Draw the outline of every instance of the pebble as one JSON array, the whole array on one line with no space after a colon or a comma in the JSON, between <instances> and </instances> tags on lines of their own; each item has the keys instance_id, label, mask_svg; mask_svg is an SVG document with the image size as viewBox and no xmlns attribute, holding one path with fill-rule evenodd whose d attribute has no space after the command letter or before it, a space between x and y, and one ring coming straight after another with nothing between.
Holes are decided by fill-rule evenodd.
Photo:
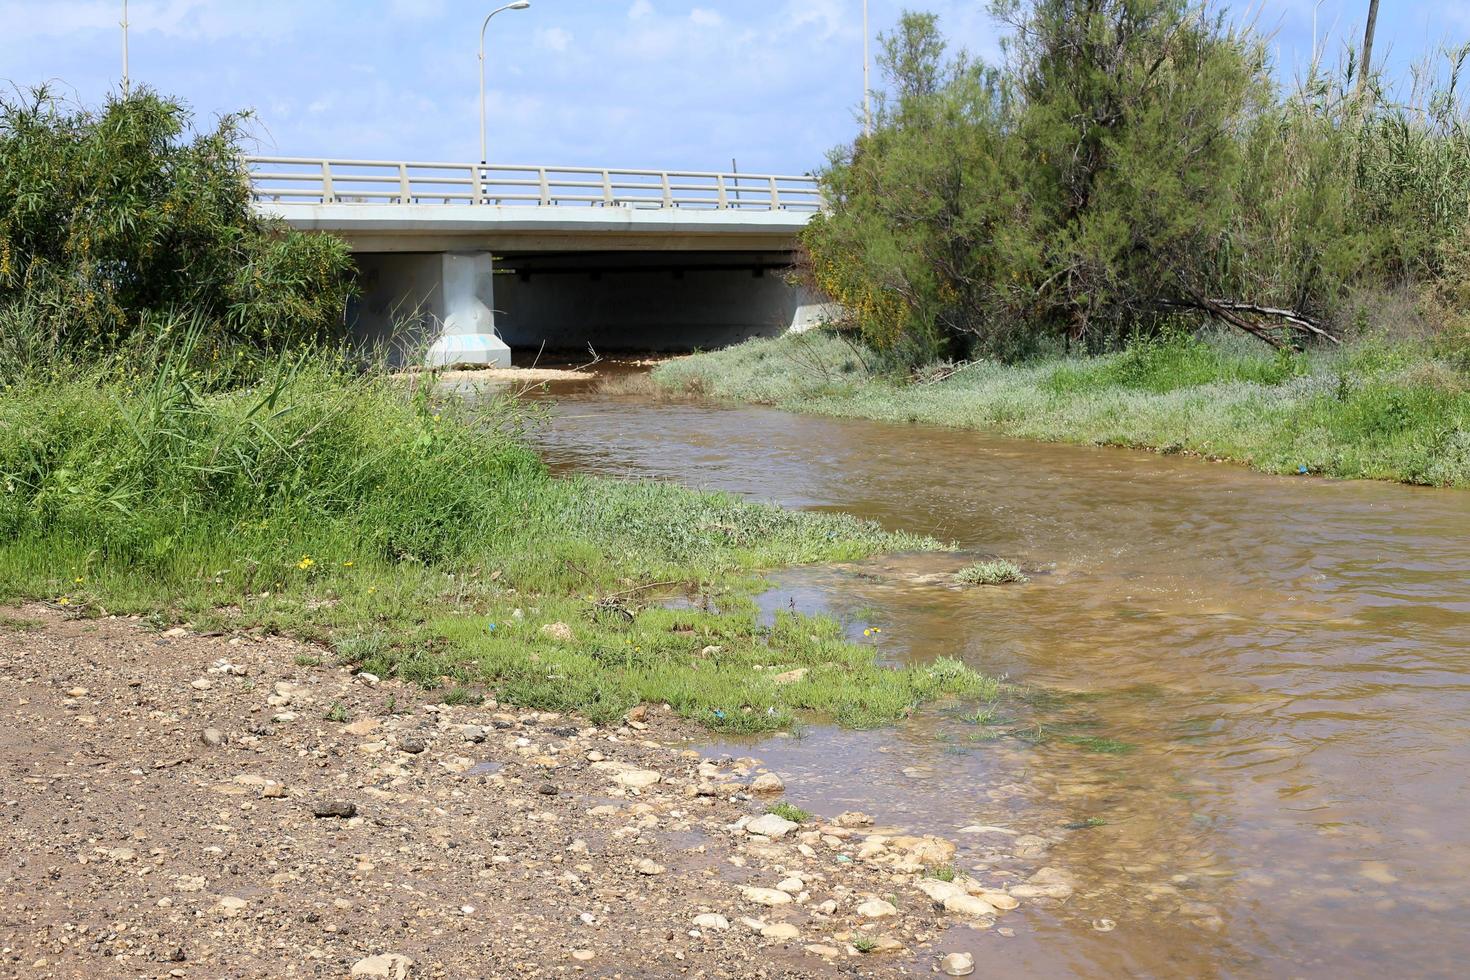
<instances>
[{"instance_id":1,"label":"pebble","mask_svg":"<svg viewBox=\"0 0 1470 980\"><path fill-rule=\"evenodd\" d=\"M321 801L313 805L313 813L316 818L350 818L356 815L357 811L356 805L349 801Z\"/></svg>"},{"instance_id":2,"label":"pebble","mask_svg":"<svg viewBox=\"0 0 1470 980\"><path fill-rule=\"evenodd\" d=\"M973 955L965 952L947 954L941 961L940 966L943 973L948 976L958 977L972 975L975 969Z\"/></svg>"},{"instance_id":3,"label":"pebble","mask_svg":"<svg viewBox=\"0 0 1470 980\"><path fill-rule=\"evenodd\" d=\"M200 739L203 744L209 747L219 747L223 745L225 741L225 737L218 729L212 728L206 728L201 732Z\"/></svg>"},{"instance_id":4,"label":"pebble","mask_svg":"<svg viewBox=\"0 0 1470 980\"><path fill-rule=\"evenodd\" d=\"M700 929L711 929L719 931L729 930L730 922L722 915L711 913L704 913L695 917L693 921L694 927Z\"/></svg>"},{"instance_id":5,"label":"pebble","mask_svg":"<svg viewBox=\"0 0 1470 980\"><path fill-rule=\"evenodd\" d=\"M408 957L398 954L378 954L357 961L352 967L350 973L351 977L381 978L381 980L409 980L414 961Z\"/></svg>"},{"instance_id":6,"label":"pebble","mask_svg":"<svg viewBox=\"0 0 1470 980\"><path fill-rule=\"evenodd\" d=\"M800 933L797 927L790 923L775 923L765 926L761 931L761 937L782 940L793 940L799 938Z\"/></svg>"},{"instance_id":7,"label":"pebble","mask_svg":"<svg viewBox=\"0 0 1470 980\"><path fill-rule=\"evenodd\" d=\"M996 910L990 904L979 898L966 894L949 895L942 903L945 910L949 912L970 917L977 918L994 915Z\"/></svg>"},{"instance_id":8,"label":"pebble","mask_svg":"<svg viewBox=\"0 0 1470 980\"><path fill-rule=\"evenodd\" d=\"M752 781L749 788L751 792L766 794L782 793L785 788L783 781L777 774L768 772L762 774Z\"/></svg>"},{"instance_id":9,"label":"pebble","mask_svg":"<svg viewBox=\"0 0 1470 980\"><path fill-rule=\"evenodd\" d=\"M793 876L783 880L776 886L778 890L794 895L798 894L805 889L805 883L799 878Z\"/></svg>"},{"instance_id":10,"label":"pebble","mask_svg":"<svg viewBox=\"0 0 1470 980\"><path fill-rule=\"evenodd\" d=\"M594 951L583 949L572 950L571 955L573 959L583 962L592 960L595 956Z\"/></svg>"},{"instance_id":11,"label":"pebble","mask_svg":"<svg viewBox=\"0 0 1470 980\"><path fill-rule=\"evenodd\" d=\"M212 682L203 678L198 678L191 682L190 685L194 689L203 691L212 688Z\"/></svg>"},{"instance_id":12,"label":"pebble","mask_svg":"<svg viewBox=\"0 0 1470 980\"><path fill-rule=\"evenodd\" d=\"M662 874L666 871L665 867L656 863L650 859L645 858L637 862L634 866L634 870L641 874L651 876Z\"/></svg>"},{"instance_id":13,"label":"pebble","mask_svg":"<svg viewBox=\"0 0 1470 980\"><path fill-rule=\"evenodd\" d=\"M799 826L799 825L776 814L764 814L746 824L745 829L747 833L774 838L781 838Z\"/></svg>"},{"instance_id":14,"label":"pebble","mask_svg":"<svg viewBox=\"0 0 1470 980\"><path fill-rule=\"evenodd\" d=\"M661 781L662 777L660 773L651 770L629 769L617 773L614 777L615 781L624 786L630 788L643 789L654 785Z\"/></svg>"},{"instance_id":15,"label":"pebble","mask_svg":"<svg viewBox=\"0 0 1470 980\"><path fill-rule=\"evenodd\" d=\"M574 633L571 627L563 622L553 622L543 625L540 629L540 633L560 642L571 642L574 638Z\"/></svg>"},{"instance_id":16,"label":"pebble","mask_svg":"<svg viewBox=\"0 0 1470 980\"><path fill-rule=\"evenodd\" d=\"M859 905L856 910L858 914L866 918L874 919L894 916L898 913L896 907L887 901L874 898Z\"/></svg>"},{"instance_id":17,"label":"pebble","mask_svg":"<svg viewBox=\"0 0 1470 980\"><path fill-rule=\"evenodd\" d=\"M549 782L544 782L538 788L538 794L548 796L557 796L559 791L557 786Z\"/></svg>"},{"instance_id":18,"label":"pebble","mask_svg":"<svg viewBox=\"0 0 1470 980\"><path fill-rule=\"evenodd\" d=\"M481 726L469 725L461 727L461 734L465 741L476 744L483 743L487 737L485 729Z\"/></svg>"},{"instance_id":19,"label":"pebble","mask_svg":"<svg viewBox=\"0 0 1470 980\"><path fill-rule=\"evenodd\" d=\"M741 894L746 900L755 904L767 906L775 906L788 904L793 901L792 896L786 892L775 889L755 887L741 887Z\"/></svg>"},{"instance_id":20,"label":"pebble","mask_svg":"<svg viewBox=\"0 0 1470 980\"><path fill-rule=\"evenodd\" d=\"M232 896L226 896L219 899L218 906L224 916L229 917L233 917L249 906L247 900Z\"/></svg>"},{"instance_id":21,"label":"pebble","mask_svg":"<svg viewBox=\"0 0 1470 980\"><path fill-rule=\"evenodd\" d=\"M424 752L428 747L427 740L422 736L410 733L400 737L398 741L398 747L400 751L410 754L418 754Z\"/></svg>"}]
</instances>

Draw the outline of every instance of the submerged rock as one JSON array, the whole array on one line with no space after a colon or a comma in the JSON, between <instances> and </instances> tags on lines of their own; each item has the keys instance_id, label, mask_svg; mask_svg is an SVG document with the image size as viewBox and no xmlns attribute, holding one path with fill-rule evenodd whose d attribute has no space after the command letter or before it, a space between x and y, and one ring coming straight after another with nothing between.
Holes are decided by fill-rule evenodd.
<instances>
[{"instance_id":1,"label":"submerged rock","mask_svg":"<svg viewBox=\"0 0 1470 980\"><path fill-rule=\"evenodd\" d=\"M755 793L772 794L783 792L785 787L783 782L777 774L768 772L757 776L749 786L750 791Z\"/></svg>"},{"instance_id":2,"label":"submerged rock","mask_svg":"<svg viewBox=\"0 0 1470 980\"><path fill-rule=\"evenodd\" d=\"M940 967L945 975L954 977L967 976L974 973L974 958L972 954L960 952L948 954L941 960Z\"/></svg>"}]
</instances>

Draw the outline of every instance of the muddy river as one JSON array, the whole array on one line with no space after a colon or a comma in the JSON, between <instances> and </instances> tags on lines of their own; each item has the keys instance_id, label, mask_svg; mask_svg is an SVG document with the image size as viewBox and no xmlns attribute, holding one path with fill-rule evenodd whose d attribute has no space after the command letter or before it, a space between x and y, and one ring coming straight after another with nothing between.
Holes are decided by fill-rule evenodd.
<instances>
[{"instance_id":1,"label":"muddy river","mask_svg":"<svg viewBox=\"0 0 1470 980\"><path fill-rule=\"evenodd\" d=\"M952 655L1024 689L986 714L973 705L931 709L896 728L860 733L812 726L799 735L711 748L760 757L787 777L789 800L825 814L851 808L959 842L962 867L1003 859L1067 868L1082 884L1066 903L1025 905L1000 923L1015 935L959 929L942 938L944 948L973 950L982 976L1269 976L1463 975L1470 950L1470 493L1261 475L1228 465L1125 451L1024 443L972 432L798 416L774 410L649 401L566 390L538 437L553 466L592 473L678 481L793 507L842 510L958 543L964 556L893 556L845 569L800 570L778 576L766 604L835 614L882 659L911 662ZM992 553L1016 560L1031 574L1027 585L957 590L924 576Z\"/></svg>"}]
</instances>

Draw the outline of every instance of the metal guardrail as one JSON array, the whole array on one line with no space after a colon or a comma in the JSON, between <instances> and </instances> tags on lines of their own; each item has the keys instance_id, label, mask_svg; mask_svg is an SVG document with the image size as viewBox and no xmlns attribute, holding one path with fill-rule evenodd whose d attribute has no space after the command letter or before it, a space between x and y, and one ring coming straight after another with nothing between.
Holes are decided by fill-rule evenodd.
<instances>
[{"instance_id":1,"label":"metal guardrail","mask_svg":"<svg viewBox=\"0 0 1470 980\"><path fill-rule=\"evenodd\" d=\"M811 176L505 165L339 160L288 157L246 156L255 201L282 204L395 204L560 206L817 211L823 206L818 182Z\"/></svg>"}]
</instances>

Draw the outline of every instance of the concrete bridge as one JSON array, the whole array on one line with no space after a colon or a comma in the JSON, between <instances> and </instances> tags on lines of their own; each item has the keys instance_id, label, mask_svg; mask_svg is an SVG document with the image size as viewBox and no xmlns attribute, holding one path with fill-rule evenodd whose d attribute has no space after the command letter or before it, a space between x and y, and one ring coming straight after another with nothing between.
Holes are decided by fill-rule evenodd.
<instances>
[{"instance_id":1,"label":"concrete bridge","mask_svg":"<svg viewBox=\"0 0 1470 980\"><path fill-rule=\"evenodd\" d=\"M459 363L509 365L511 348L676 350L711 346L808 327L828 311L784 278L798 232L823 203L812 176L338 160L248 156L255 206L300 230L329 232L344 238L355 252L362 276L361 295L348 315L356 336L381 340L405 322L433 338L427 358L432 366Z\"/></svg>"}]
</instances>

